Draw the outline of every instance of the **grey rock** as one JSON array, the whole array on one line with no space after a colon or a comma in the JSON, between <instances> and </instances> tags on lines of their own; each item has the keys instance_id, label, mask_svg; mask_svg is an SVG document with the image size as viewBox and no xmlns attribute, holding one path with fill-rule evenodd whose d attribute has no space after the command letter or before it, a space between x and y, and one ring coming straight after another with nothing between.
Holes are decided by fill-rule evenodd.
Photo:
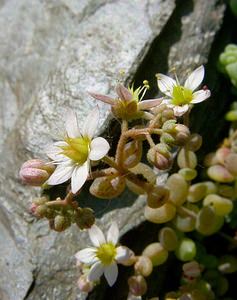
<instances>
[{"instance_id":1,"label":"grey rock","mask_svg":"<svg viewBox=\"0 0 237 300\"><path fill-rule=\"evenodd\" d=\"M173 1L156 1L150 4L149 1L27 1L11 1L3 2L0 8L1 25L7 29L1 32L1 40L6 41L0 46L1 90L1 158L1 212L9 222L0 224L4 229L1 234L5 243L2 243L0 252L2 258L11 248L10 265L3 260L0 264L5 276L0 279L1 294L6 298L17 300L26 298L33 299L75 299L77 292L75 281L76 280L73 254L87 242L87 234L79 232L75 227L61 234L50 232L46 222L36 221L26 212L31 199L41 192L22 186L18 178L18 171L22 162L29 157L43 156L45 147L57 136L57 129L63 127L62 116L68 106L74 108L82 121L95 103L88 97L87 90L95 90L109 93L116 82L120 68L125 71L125 79L133 75L153 41L167 21L174 7ZM119 219L120 226L127 230L133 227L129 216L134 213L133 223L140 223L142 200L133 206L108 213L104 218L108 222L121 210L123 217ZM100 105L102 125L109 112L109 107ZM155 9L152 16L146 11L151 4ZM154 18L161 19L155 26L153 22ZM32 284L36 284L29 292L29 297L27 294Z\"/></svg>"},{"instance_id":2,"label":"grey rock","mask_svg":"<svg viewBox=\"0 0 237 300\"><path fill-rule=\"evenodd\" d=\"M0 279L0 298L13 300L30 299L66 299L73 300L86 298L76 287L77 272L73 255L81 248L88 244L87 232L79 232L75 226L60 234L50 231L46 222L34 220L27 212L30 199L40 194L39 190L26 187L19 182L18 172L20 165L29 157L43 157L45 147L55 139L63 124L62 117L68 107L75 109L81 122L96 103L87 94L88 90L112 94L121 69L125 71L124 82L130 81L150 48L155 38L159 35L175 8L174 0L96 1L80 1L72 0L50 1L10 0L0 3L0 26L6 30L1 31L0 38L4 42L0 47L0 67L1 73L0 92L0 131L1 135L0 182L1 189L0 200L0 258L0 269L4 275ZM223 15L223 7L214 0L206 1L195 1L193 9L182 19L181 36L175 45L170 47L169 65L178 62L182 73L188 66L203 63L206 59L215 34L219 29ZM144 221L143 214L144 198L136 199L126 191L121 201L115 200L109 203L97 200L98 204L87 194L86 201L94 206L102 229L107 230L111 220L117 220L122 234ZM100 131L105 127L109 109L107 105L98 104L101 111L101 122ZM180 48L184 46L186 60L181 64L184 58L180 53Z\"/></svg>"}]
</instances>

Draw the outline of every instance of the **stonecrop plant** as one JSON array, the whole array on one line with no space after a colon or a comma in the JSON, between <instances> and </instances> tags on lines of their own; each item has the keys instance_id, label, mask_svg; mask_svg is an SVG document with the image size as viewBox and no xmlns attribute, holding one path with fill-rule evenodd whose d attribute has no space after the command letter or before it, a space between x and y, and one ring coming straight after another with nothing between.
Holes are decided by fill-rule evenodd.
<instances>
[{"instance_id":1,"label":"stonecrop plant","mask_svg":"<svg viewBox=\"0 0 237 300\"><path fill-rule=\"evenodd\" d=\"M145 79L142 87L136 88L132 85L128 87L118 83L115 96L102 95L96 91L90 92L90 96L111 106L111 114L122 126L116 149L111 149L105 138L95 136L99 118L99 111L96 106L84 121L84 126L79 128L76 113L69 109L66 116L64 138L45 149L49 160L32 159L24 163L20 171L20 177L24 183L33 186L40 186L45 190L67 182L67 195L62 199L58 197L52 199L45 193L39 198L33 200L30 209L36 217L48 219L50 228L58 232L64 231L74 224L81 230L87 230L93 246L83 249L79 248L74 260L80 271L78 286L83 292L90 293L103 275L111 287L119 276L117 263L133 269L133 275L128 278L129 296L144 296L149 288L146 279L157 266L165 263L172 252L183 264L179 290L167 293L164 299L216 299L225 294L228 289L228 282L225 275L237 271L237 258L230 254L224 255L219 260L213 255L209 254L201 242L202 238L219 232L225 222L232 224L236 197L237 161L237 142L236 119L234 119L230 133L216 152L206 156L204 163L205 175L203 180L197 170L198 162L196 153L202 145L202 137L197 133L191 133L189 127L189 116L193 106L209 98L211 93L206 86L200 87L204 78L204 67L200 66L189 75L184 83L180 83L175 73L174 78L161 74L157 74L158 88L164 97L156 99L143 100L149 85ZM154 236L154 242L144 247L143 253L136 253L124 245L119 245L119 230L116 221L112 223L106 236L95 224L95 218L92 208L80 208L80 194L86 182L91 182L89 192L97 199L113 199L122 194L126 187L134 193L146 197L144 212L146 220L156 224L158 237ZM236 247L236 237L229 237L230 245ZM196 232L198 237L196 240L190 238L189 232ZM161 174L167 174L166 180L160 180Z\"/></svg>"}]
</instances>

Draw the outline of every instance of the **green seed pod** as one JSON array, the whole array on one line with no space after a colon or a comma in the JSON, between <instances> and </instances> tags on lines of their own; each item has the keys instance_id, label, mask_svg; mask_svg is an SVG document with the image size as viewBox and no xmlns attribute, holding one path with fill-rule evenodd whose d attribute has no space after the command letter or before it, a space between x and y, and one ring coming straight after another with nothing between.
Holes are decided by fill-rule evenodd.
<instances>
[{"instance_id":1,"label":"green seed pod","mask_svg":"<svg viewBox=\"0 0 237 300\"><path fill-rule=\"evenodd\" d=\"M110 199L118 197L124 190L126 185L126 183L125 178L115 174L98 178L95 179L90 187L90 193L94 196L98 198L105 199Z\"/></svg>"},{"instance_id":2,"label":"green seed pod","mask_svg":"<svg viewBox=\"0 0 237 300\"><path fill-rule=\"evenodd\" d=\"M184 169L180 169L178 173L183 176L186 181L190 181L196 178L197 174L197 171L195 169L187 168L182 168Z\"/></svg>"},{"instance_id":3,"label":"green seed pod","mask_svg":"<svg viewBox=\"0 0 237 300\"><path fill-rule=\"evenodd\" d=\"M126 168L131 168L135 166L140 162L142 155L142 142L138 140L134 140L129 142L124 146L123 153L123 167Z\"/></svg>"},{"instance_id":4,"label":"green seed pod","mask_svg":"<svg viewBox=\"0 0 237 300\"><path fill-rule=\"evenodd\" d=\"M81 230L90 228L94 223L95 221L94 211L92 209L88 208L82 208L77 211L76 220L75 218L76 223Z\"/></svg>"},{"instance_id":5,"label":"green seed pod","mask_svg":"<svg viewBox=\"0 0 237 300\"><path fill-rule=\"evenodd\" d=\"M163 247L168 251L174 251L176 248L178 244L178 238L176 233L172 228L168 227L163 227L159 232L158 238Z\"/></svg>"},{"instance_id":6,"label":"green seed pod","mask_svg":"<svg viewBox=\"0 0 237 300\"><path fill-rule=\"evenodd\" d=\"M231 199L234 199L235 197L235 190L233 186L231 186L223 184L219 184L218 187L218 194L223 197Z\"/></svg>"},{"instance_id":7,"label":"green seed pod","mask_svg":"<svg viewBox=\"0 0 237 300\"><path fill-rule=\"evenodd\" d=\"M168 258L168 251L163 247L161 243L151 243L145 248L142 254L143 256L147 256L152 262L153 266L157 266L163 264Z\"/></svg>"},{"instance_id":8,"label":"green seed pod","mask_svg":"<svg viewBox=\"0 0 237 300\"><path fill-rule=\"evenodd\" d=\"M132 276L128 278L128 284L130 293L135 296L141 296L145 294L147 290L147 285L146 281L143 276L139 275L135 276Z\"/></svg>"},{"instance_id":9,"label":"green seed pod","mask_svg":"<svg viewBox=\"0 0 237 300\"><path fill-rule=\"evenodd\" d=\"M232 175L236 177L237 175L237 154L235 153L230 153L226 158L224 163L225 167Z\"/></svg>"},{"instance_id":10,"label":"green seed pod","mask_svg":"<svg viewBox=\"0 0 237 300\"><path fill-rule=\"evenodd\" d=\"M203 207L202 207L197 215L196 224L196 230L202 234L206 236L210 235L218 231L222 226L224 222L224 221L223 217L219 216L217 216L213 208L209 206L205 206Z\"/></svg>"},{"instance_id":11,"label":"green seed pod","mask_svg":"<svg viewBox=\"0 0 237 300\"><path fill-rule=\"evenodd\" d=\"M228 274L233 273L237 271L237 258L235 256L231 255L225 255L220 258L219 263L218 269L221 273L226 274Z\"/></svg>"},{"instance_id":12,"label":"green seed pod","mask_svg":"<svg viewBox=\"0 0 237 300\"><path fill-rule=\"evenodd\" d=\"M186 201L188 193L188 185L182 175L175 173L177 174L172 174L168 179L166 185L169 189L170 190L169 201L170 201L177 206L180 206Z\"/></svg>"},{"instance_id":13,"label":"green seed pod","mask_svg":"<svg viewBox=\"0 0 237 300\"><path fill-rule=\"evenodd\" d=\"M187 144L186 145L187 148L191 151L195 152L199 150L202 144L202 136L196 133L195 133L191 135Z\"/></svg>"},{"instance_id":14,"label":"green seed pod","mask_svg":"<svg viewBox=\"0 0 237 300\"><path fill-rule=\"evenodd\" d=\"M152 272L153 268L153 266L152 262L149 257L145 256L139 256L139 257L134 266L135 271L136 273L145 277L149 276Z\"/></svg>"},{"instance_id":15,"label":"green seed pod","mask_svg":"<svg viewBox=\"0 0 237 300\"><path fill-rule=\"evenodd\" d=\"M58 232L61 232L67 229L71 224L70 220L66 217L65 216L57 215L54 220L54 230Z\"/></svg>"},{"instance_id":16,"label":"green seed pod","mask_svg":"<svg viewBox=\"0 0 237 300\"><path fill-rule=\"evenodd\" d=\"M225 295L226 291L227 292L229 288L229 283L227 279L223 276L220 276L218 279L218 285L217 283L216 293L218 296L222 296Z\"/></svg>"},{"instance_id":17,"label":"green seed pod","mask_svg":"<svg viewBox=\"0 0 237 300\"><path fill-rule=\"evenodd\" d=\"M182 239L181 239L176 250L175 249L175 253L178 259L179 259L182 261L188 261L193 260L196 255L196 246L193 240L192 240L188 238L184 238Z\"/></svg>"},{"instance_id":18,"label":"green seed pod","mask_svg":"<svg viewBox=\"0 0 237 300\"><path fill-rule=\"evenodd\" d=\"M190 232L194 230L195 228L196 220L193 218L188 216L184 217L185 216L176 215L176 216L173 222L175 226L179 231L184 232Z\"/></svg>"},{"instance_id":19,"label":"green seed pod","mask_svg":"<svg viewBox=\"0 0 237 300\"><path fill-rule=\"evenodd\" d=\"M47 203L45 202L49 201L49 198L46 196L42 196L44 197L41 197L33 199L33 201L32 202L37 205L41 205Z\"/></svg>"},{"instance_id":20,"label":"green seed pod","mask_svg":"<svg viewBox=\"0 0 237 300\"><path fill-rule=\"evenodd\" d=\"M219 165L216 165L209 167L207 171L208 176L213 180L219 182L224 183L233 182L234 180L234 176L223 166Z\"/></svg>"},{"instance_id":21,"label":"green seed pod","mask_svg":"<svg viewBox=\"0 0 237 300\"><path fill-rule=\"evenodd\" d=\"M145 207L145 211L144 213L147 220L153 223L161 224L164 223L171 221L175 216L176 212L176 208L173 204L168 202L169 203L166 203L160 207L155 209L151 208L148 206Z\"/></svg>"},{"instance_id":22,"label":"green seed pod","mask_svg":"<svg viewBox=\"0 0 237 300\"><path fill-rule=\"evenodd\" d=\"M189 188L187 200L192 203L195 203L201 200L206 196L207 186L203 183L198 183L191 185Z\"/></svg>"},{"instance_id":23,"label":"green seed pod","mask_svg":"<svg viewBox=\"0 0 237 300\"><path fill-rule=\"evenodd\" d=\"M160 207L168 200L169 196L169 189L168 189L164 186L153 186L149 192L148 191L147 198L147 205L152 208L158 208Z\"/></svg>"},{"instance_id":24,"label":"green seed pod","mask_svg":"<svg viewBox=\"0 0 237 300\"><path fill-rule=\"evenodd\" d=\"M196 154L192 151L188 150L185 150L183 147L179 152L177 159L178 166L182 169L183 168L188 168L195 169L197 165L197 158Z\"/></svg>"},{"instance_id":25,"label":"green seed pod","mask_svg":"<svg viewBox=\"0 0 237 300\"><path fill-rule=\"evenodd\" d=\"M48 209L47 205L43 204L41 205L40 205L37 207L36 207L35 211L35 215L41 218L45 217L47 215Z\"/></svg>"},{"instance_id":26,"label":"green seed pod","mask_svg":"<svg viewBox=\"0 0 237 300\"><path fill-rule=\"evenodd\" d=\"M229 214L233 209L233 202L230 200L226 198L221 197L215 194L211 194L207 196L206 196L203 202L203 205L206 206L211 206L214 210L216 215L219 216L225 216Z\"/></svg>"}]
</instances>

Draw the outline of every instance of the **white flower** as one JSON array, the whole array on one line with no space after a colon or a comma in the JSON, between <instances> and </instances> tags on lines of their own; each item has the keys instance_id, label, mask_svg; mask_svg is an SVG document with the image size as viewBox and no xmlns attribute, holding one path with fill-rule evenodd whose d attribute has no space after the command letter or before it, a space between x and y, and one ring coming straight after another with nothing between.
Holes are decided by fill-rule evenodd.
<instances>
[{"instance_id":1,"label":"white flower","mask_svg":"<svg viewBox=\"0 0 237 300\"><path fill-rule=\"evenodd\" d=\"M205 71L203 66L200 66L191 73L188 77L183 86L180 85L178 79L175 80L170 77L163 74L157 74L158 86L161 92L165 94L169 98L162 101L168 106L174 109L175 116L181 116L188 111L190 104L194 104L199 103L209 98L211 94L209 89L204 89L193 92L196 90L203 80Z\"/></svg>"},{"instance_id":2,"label":"white flower","mask_svg":"<svg viewBox=\"0 0 237 300\"><path fill-rule=\"evenodd\" d=\"M89 235L94 247L86 248L76 253L75 258L80 262L90 266L90 270L87 277L89 281L96 281L104 274L105 277L109 285L112 286L115 282L117 278L118 274L118 270L117 263L121 263L129 259L130 253L128 248L121 246L116 247L118 242L119 234L119 230L117 224L113 222L108 231L106 239L101 230L94 224L89 230Z\"/></svg>"},{"instance_id":3,"label":"white flower","mask_svg":"<svg viewBox=\"0 0 237 300\"><path fill-rule=\"evenodd\" d=\"M88 176L90 168L90 160L95 161L102 159L107 153L110 147L108 143L104 138L100 137L93 138L98 125L99 117L99 110L96 108L88 115L81 130L79 130L76 114L71 110L68 111L65 124L66 134L64 141L60 141L55 143L46 150L47 154L57 166L54 172L47 181L47 184L51 185L55 185L63 183L71 178L71 189L74 194L83 186Z\"/></svg>"}]
</instances>

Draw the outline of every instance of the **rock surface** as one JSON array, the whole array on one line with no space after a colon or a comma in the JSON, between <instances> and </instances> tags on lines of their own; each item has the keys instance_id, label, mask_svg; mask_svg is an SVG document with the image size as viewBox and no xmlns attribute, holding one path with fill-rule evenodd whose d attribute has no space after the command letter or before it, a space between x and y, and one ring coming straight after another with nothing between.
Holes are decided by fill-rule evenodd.
<instances>
[{"instance_id":1,"label":"rock surface","mask_svg":"<svg viewBox=\"0 0 237 300\"><path fill-rule=\"evenodd\" d=\"M0 184L1 188L0 201L0 268L1 272L0 285L0 299L7 300L37 299L62 300L67 299L72 300L86 298L77 289L75 284L77 271L74 265L73 254L88 243L87 234L73 227L61 234L49 231L47 223L35 220L27 213L28 203L39 191L23 186L18 180L18 169L26 158L42 156L45 146L52 142L62 124L62 116L68 106L76 110L82 122L88 112L96 103L86 95L88 90L98 91L102 93L112 93L120 70L125 72L124 82L131 80L138 69L156 37L158 37L169 19L176 21L176 13L182 1L177 3L177 9L173 0L98 1L70 0L51 1L10 0L0 2L0 20L1 30L0 61L1 77L0 86L0 133L1 137L0 146ZM179 18L175 42L170 43L167 59L168 67L176 64L182 73L190 66L195 66L206 61L213 39L221 24L224 8L217 0L200 0L194 2ZM99 218L98 223L106 230L111 220L117 220L123 233L143 221L142 211L144 200L140 199L136 201L129 193L122 195L123 201L101 202L95 208ZM100 104L101 114L101 129L105 125L108 114L108 106ZM159 52L154 54L159 61ZM94 204L88 195L88 202Z\"/></svg>"}]
</instances>

